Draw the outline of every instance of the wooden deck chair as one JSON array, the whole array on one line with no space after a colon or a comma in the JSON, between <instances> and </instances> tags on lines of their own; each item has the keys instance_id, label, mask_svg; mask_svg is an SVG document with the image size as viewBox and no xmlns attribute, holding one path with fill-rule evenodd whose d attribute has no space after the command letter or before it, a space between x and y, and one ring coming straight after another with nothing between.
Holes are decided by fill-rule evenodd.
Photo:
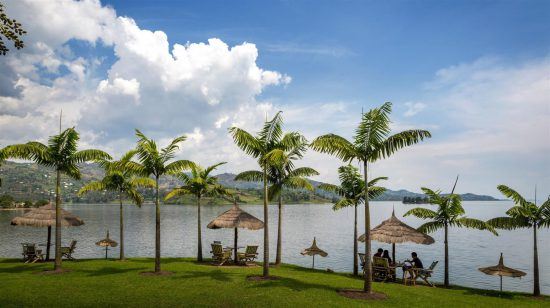
<instances>
[{"instance_id":1,"label":"wooden deck chair","mask_svg":"<svg viewBox=\"0 0 550 308\"><path fill-rule=\"evenodd\" d=\"M360 265L363 272L364 272L365 269L364 268L366 262L366 258L364 253L358 253L359 258L360 262Z\"/></svg>"},{"instance_id":2,"label":"wooden deck chair","mask_svg":"<svg viewBox=\"0 0 550 308\"><path fill-rule=\"evenodd\" d=\"M231 260L231 250L224 250L221 244L211 244L212 249L211 254L212 252L212 259L213 263L219 266L222 265Z\"/></svg>"},{"instance_id":3,"label":"wooden deck chair","mask_svg":"<svg viewBox=\"0 0 550 308\"><path fill-rule=\"evenodd\" d=\"M75 258L71 255L73 254L76 247L77 240L72 240L69 246L67 247L61 247L61 251L62 257L64 257L69 260L75 260Z\"/></svg>"},{"instance_id":4,"label":"wooden deck chair","mask_svg":"<svg viewBox=\"0 0 550 308\"><path fill-rule=\"evenodd\" d=\"M433 261L429 268L425 269L418 269L414 268L413 270L415 275L414 276L413 283L416 284L416 280L419 278L423 280L426 284L432 287L434 287L434 285L428 280L432 275L433 271L435 267L438 263L438 261Z\"/></svg>"},{"instance_id":5,"label":"wooden deck chair","mask_svg":"<svg viewBox=\"0 0 550 308\"><path fill-rule=\"evenodd\" d=\"M393 280L395 276L395 272L394 271L389 265L388 259L379 257L373 257L372 267L373 271L372 273L374 281L378 281L385 282L389 280Z\"/></svg>"},{"instance_id":6,"label":"wooden deck chair","mask_svg":"<svg viewBox=\"0 0 550 308\"><path fill-rule=\"evenodd\" d=\"M249 262L254 262L258 255L257 250L258 250L258 246L253 246L247 245L246 249L244 253L237 253L238 261L240 263L245 264Z\"/></svg>"}]
</instances>

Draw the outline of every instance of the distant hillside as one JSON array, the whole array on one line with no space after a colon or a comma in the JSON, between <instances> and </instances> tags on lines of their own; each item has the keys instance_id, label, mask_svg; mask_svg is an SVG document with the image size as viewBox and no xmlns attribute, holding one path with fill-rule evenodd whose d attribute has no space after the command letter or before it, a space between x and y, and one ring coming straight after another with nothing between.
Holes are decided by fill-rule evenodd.
<instances>
[{"instance_id":1,"label":"distant hillside","mask_svg":"<svg viewBox=\"0 0 550 308\"><path fill-rule=\"evenodd\" d=\"M32 200L49 199L50 192L53 199L55 181L54 172L50 169L31 163L17 163L7 161L0 168L0 175L2 182L0 189L0 194L10 194L18 200ZM99 180L103 175L102 169L94 164L86 164L81 166L82 179L77 181L63 177L62 184L64 202L78 202L103 203L115 200L115 194L108 192L95 192L79 197L75 194L84 184L92 180ZM217 175L220 184L226 187L238 190L241 202L254 203L261 202L262 187L261 183L234 181L235 175L229 172ZM309 180L316 189L312 192L301 190L286 190L282 196L285 203L324 203L336 201L339 196L316 188L323 182ZM422 194L416 193L405 190L387 190L383 195L375 200L380 201L402 201L404 197L426 197ZM162 177L160 187L163 194L170 189L181 184L175 177ZM490 196L467 193L462 195L463 200L470 201L493 201L498 200ZM194 203L193 197L189 196L177 201L181 203ZM150 189L143 192L147 200L153 200L153 193ZM209 203L227 203L227 201L214 199L205 201Z\"/></svg>"}]
</instances>

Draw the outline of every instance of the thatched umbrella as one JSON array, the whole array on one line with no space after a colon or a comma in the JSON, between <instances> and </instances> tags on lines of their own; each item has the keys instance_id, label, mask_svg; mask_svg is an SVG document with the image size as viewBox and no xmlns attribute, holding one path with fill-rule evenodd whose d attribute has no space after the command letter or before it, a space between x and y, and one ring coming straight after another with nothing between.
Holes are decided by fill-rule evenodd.
<instances>
[{"instance_id":1,"label":"thatched umbrella","mask_svg":"<svg viewBox=\"0 0 550 308\"><path fill-rule=\"evenodd\" d=\"M234 248L235 262L237 259L237 252L238 232L238 228L243 228L251 230L258 230L264 228L264 224L262 221L239 208L235 201L233 207L220 215L208 224L207 228L211 229L228 228L234 228Z\"/></svg>"},{"instance_id":2,"label":"thatched umbrella","mask_svg":"<svg viewBox=\"0 0 550 308\"><path fill-rule=\"evenodd\" d=\"M314 269L315 261L315 255L319 255L323 257L326 257L328 254L324 251L319 248L318 247L316 243L316 239L315 236L312 245L308 248L304 249L301 253L303 255L308 255L313 257L312 269L313 267Z\"/></svg>"},{"instance_id":3,"label":"thatched umbrella","mask_svg":"<svg viewBox=\"0 0 550 308\"><path fill-rule=\"evenodd\" d=\"M421 232L420 232L404 223L397 218L394 211L392 211L392 216L371 230L371 239L379 242L390 243L392 244L392 259L395 263L395 243L401 243L410 242L427 245L434 243L434 239L430 236ZM365 235L363 234L357 239L363 243L365 240Z\"/></svg>"},{"instance_id":4,"label":"thatched umbrella","mask_svg":"<svg viewBox=\"0 0 550 308\"><path fill-rule=\"evenodd\" d=\"M526 273L519 270L514 269L504 266L503 261L503 254L501 253L498 265L489 267L481 268L478 270L488 275L498 275L500 278L500 290L502 293L502 278L503 276L512 277L521 277L526 275Z\"/></svg>"},{"instance_id":5,"label":"thatched umbrella","mask_svg":"<svg viewBox=\"0 0 550 308\"><path fill-rule=\"evenodd\" d=\"M109 238L109 231L107 231L107 233L106 238L99 241L95 243L96 245L101 247L105 247L105 259L109 258L108 257L108 251L109 247L115 247L119 244L117 242Z\"/></svg>"},{"instance_id":6,"label":"thatched umbrella","mask_svg":"<svg viewBox=\"0 0 550 308\"><path fill-rule=\"evenodd\" d=\"M55 205L50 203L38 208L32 209L21 216L13 218L11 221L11 225L41 227L48 227L48 233L46 253L46 260L49 260L51 237L51 228L56 225L56 214ZM64 227L79 226L84 224L83 220L77 216L65 210L61 209L61 226Z\"/></svg>"}]
</instances>

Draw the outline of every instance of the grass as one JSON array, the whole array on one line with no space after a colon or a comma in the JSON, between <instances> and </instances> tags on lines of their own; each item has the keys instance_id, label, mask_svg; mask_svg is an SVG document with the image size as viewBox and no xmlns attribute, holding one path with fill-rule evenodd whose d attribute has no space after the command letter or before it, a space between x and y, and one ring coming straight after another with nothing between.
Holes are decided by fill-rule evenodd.
<instances>
[{"instance_id":1,"label":"grass","mask_svg":"<svg viewBox=\"0 0 550 308\"><path fill-rule=\"evenodd\" d=\"M284 265L271 269L271 274L282 278L274 281L252 282L246 280L247 275L261 275L261 267L236 268L232 267L223 268L196 263L188 259L163 259L163 270L175 272L169 276L141 276L140 272L152 270L153 264L152 259L133 259L123 262L111 260L81 260L74 262L64 262L63 266L71 272L58 275L40 275L36 273L52 268L52 264L25 264L13 259L0 259L0 295L2 307L39 306L43 307L62 306L219 306L227 307L274 306L324 306L366 307L393 306L424 307L428 306L465 307L493 307L528 306L539 307L550 304L549 297L535 299L525 294L513 293L498 294L498 292L465 288L444 289L421 286L414 287L391 283L374 283L374 290L388 295L388 300L367 302L345 298L337 294L337 289L362 287L362 281L344 274L330 273L289 265Z\"/></svg>"}]
</instances>

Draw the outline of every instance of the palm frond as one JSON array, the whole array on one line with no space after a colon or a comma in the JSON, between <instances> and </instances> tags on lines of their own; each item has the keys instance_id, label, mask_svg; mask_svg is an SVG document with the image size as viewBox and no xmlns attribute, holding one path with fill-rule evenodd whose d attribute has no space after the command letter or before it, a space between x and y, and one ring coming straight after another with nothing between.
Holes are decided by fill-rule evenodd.
<instances>
[{"instance_id":1,"label":"palm frond","mask_svg":"<svg viewBox=\"0 0 550 308\"><path fill-rule=\"evenodd\" d=\"M136 187L145 188L153 188L156 186L156 182L152 178L144 177L134 177L129 180L129 182L132 186Z\"/></svg>"},{"instance_id":2,"label":"palm frond","mask_svg":"<svg viewBox=\"0 0 550 308\"><path fill-rule=\"evenodd\" d=\"M299 177L288 177L284 182L284 186L295 189L303 189L311 191L315 190L313 186L307 179Z\"/></svg>"},{"instance_id":3,"label":"palm frond","mask_svg":"<svg viewBox=\"0 0 550 308\"><path fill-rule=\"evenodd\" d=\"M263 153L263 146L261 142L255 137L246 131L236 127L229 128L230 135L231 134L236 145L247 154L255 158L259 158Z\"/></svg>"},{"instance_id":4,"label":"palm frond","mask_svg":"<svg viewBox=\"0 0 550 308\"><path fill-rule=\"evenodd\" d=\"M164 200L166 201L171 199L175 197L178 197L191 194L195 194L187 187L179 187L181 188L176 188L172 190L165 196Z\"/></svg>"},{"instance_id":5,"label":"palm frond","mask_svg":"<svg viewBox=\"0 0 550 308\"><path fill-rule=\"evenodd\" d=\"M106 190L106 187L104 183L100 181L92 181L94 182L90 182L82 187L78 192L77 195L80 196L81 196L91 191L102 191Z\"/></svg>"},{"instance_id":6,"label":"palm frond","mask_svg":"<svg viewBox=\"0 0 550 308\"><path fill-rule=\"evenodd\" d=\"M386 158L390 156L397 151L405 147L413 145L431 137L431 133L426 130L408 130L393 135L389 137L378 147L373 155L372 160L376 160L380 158Z\"/></svg>"},{"instance_id":7,"label":"palm frond","mask_svg":"<svg viewBox=\"0 0 550 308\"><path fill-rule=\"evenodd\" d=\"M432 233L444 227L444 225L442 222L438 221L431 221L425 223L416 229L420 232L427 234Z\"/></svg>"},{"instance_id":8,"label":"palm frond","mask_svg":"<svg viewBox=\"0 0 550 308\"><path fill-rule=\"evenodd\" d=\"M527 220L523 218L513 217L496 217L498 218L494 218L487 221L487 224L497 229L512 230L520 228L527 228L531 227L531 223L530 225Z\"/></svg>"},{"instance_id":9,"label":"palm frond","mask_svg":"<svg viewBox=\"0 0 550 308\"><path fill-rule=\"evenodd\" d=\"M464 217L463 217L456 220L455 221L456 226L470 228L480 230L487 230L494 234L494 235L498 235L498 234L495 229L492 225L484 221L476 219Z\"/></svg>"},{"instance_id":10,"label":"palm frond","mask_svg":"<svg viewBox=\"0 0 550 308\"><path fill-rule=\"evenodd\" d=\"M433 219L437 217L437 213L434 211L429 209L423 208L413 208L405 213L403 216L407 216L412 215L419 218L424 219Z\"/></svg>"},{"instance_id":11,"label":"palm frond","mask_svg":"<svg viewBox=\"0 0 550 308\"><path fill-rule=\"evenodd\" d=\"M307 177L319 175L319 174L315 169L308 167L299 167L289 172L288 176L291 177Z\"/></svg>"},{"instance_id":12,"label":"palm frond","mask_svg":"<svg viewBox=\"0 0 550 308\"><path fill-rule=\"evenodd\" d=\"M344 138L334 134L325 134L327 135L320 136L314 139L310 145L310 147L314 150L322 153L326 153L337 157L344 161L348 162L358 158L359 156L353 144Z\"/></svg>"},{"instance_id":13,"label":"palm frond","mask_svg":"<svg viewBox=\"0 0 550 308\"><path fill-rule=\"evenodd\" d=\"M226 164L226 162L221 162L210 166L206 168L204 174L205 172L205 176L208 176L210 173L211 172L216 169L220 166Z\"/></svg>"},{"instance_id":14,"label":"palm frond","mask_svg":"<svg viewBox=\"0 0 550 308\"><path fill-rule=\"evenodd\" d=\"M96 161L109 160L113 158L107 153L103 151L95 149L86 149L88 150L84 150L74 153L73 158L74 163L78 164L81 163L93 161Z\"/></svg>"},{"instance_id":15,"label":"palm frond","mask_svg":"<svg viewBox=\"0 0 550 308\"><path fill-rule=\"evenodd\" d=\"M140 208L143 203L144 199L142 195L135 189L129 189L124 191L124 194L129 198Z\"/></svg>"},{"instance_id":16,"label":"palm frond","mask_svg":"<svg viewBox=\"0 0 550 308\"><path fill-rule=\"evenodd\" d=\"M522 206L526 206L529 202L525 200L525 198L518 193L518 192L511 188L505 185L498 185L497 188L502 194L508 198L510 198L517 204Z\"/></svg>"},{"instance_id":17,"label":"palm frond","mask_svg":"<svg viewBox=\"0 0 550 308\"><path fill-rule=\"evenodd\" d=\"M191 169L195 164L195 163L189 160L178 160L168 164L165 168L166 174L174 175L182 171Z\"/></svg>"},{"instance_id":18,"label":"palm frond","mask_svg":"<svg viewBox=\"0 0 550 308\"><path fill-rule=\"evenodd\" d=\"M329 192L332 192L337 194L344 197L345 193L341 187L336 185L325 183L321 184L316 188Z\"/></svg>"},{"instance_id":19,"label":"palm frond","mask_svg":"<svg viewBox=\"0 0 550 308\"><path fill-rule=\"evenodd\" d=\"M248 171L242 172L237 175L234 180L237 181L257 182L262 182L263 180L263 172L254 170L252 170Z\"/></svg>"},{"instance_id":20,"label":"palm frond","mask_svg":"<svg viewBox=\"0 0 550 308\"><path fill-rule=\"evenodd\" d=\"M383 180L388 180L388 177L377 177L373 179L371 179L368 183L368 185L369 187L374 186L380 181Z\"/></svg>"},{"instance_id":21,"label":"palm frond","mask_svg":"<svg viewBox=\"0 0 550 308\"><path fill-rule=\"evenodd\" d=\"M351 206L355 206L356 204L353 200L345 198L342 198L333 205L332 209L335 210L339 210L343 208Z\"/></svg>"}]
</instances>

